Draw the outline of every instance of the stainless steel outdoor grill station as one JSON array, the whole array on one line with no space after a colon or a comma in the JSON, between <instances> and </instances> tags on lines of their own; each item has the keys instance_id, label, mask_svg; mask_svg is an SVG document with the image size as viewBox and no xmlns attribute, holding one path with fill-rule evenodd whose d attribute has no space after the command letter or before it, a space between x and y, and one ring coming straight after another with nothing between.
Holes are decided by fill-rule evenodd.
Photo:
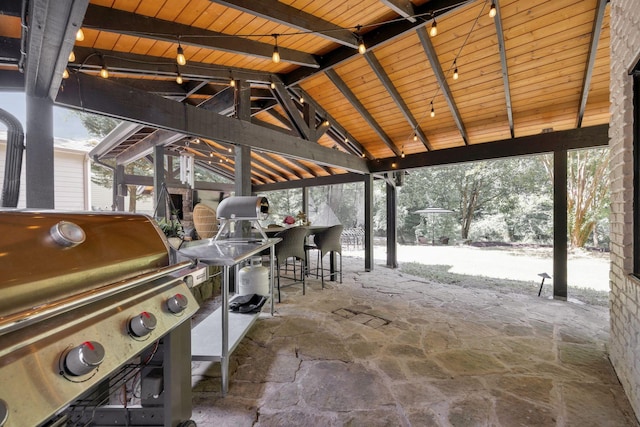
<instances>
[{"instance_id":1,"label":"stainless steel outdoor grill station","mask_svg":"<svg viewBox=\"0 0 640 427\"><path fill-rule=\"evenodd\" d=\"M199 241L187 242L177 255L194 260L202 264L221 267L223 274L221 307L192 329L191 351L193 360L218 361L221 365L222 394L226 395L229 385L229 357L238 344L258 318L259 313L241 313L229 312L229 291L231 280L231 272L233 268L237 279L240 264L251 257L269 251L270 276L269 291L271 316L274 314L273 281L275 268L275 245L281 238L267 238L258 221L267 218L269 206L267 198L256 196L237 196L224 199L217 208L217 215L221 222L220 230L214 238ZM232 230L233 224L237 227L242 225L242 221L247 221L255 227L263 238L241 237L233 237L236 230Z\"/></svg>"},{"instance_id":2,"label":"stainless steel outdoor grill station","mask_svg":"<svg viewBox=\"0 0 640 427\"><path fill-rule=\"evenodd\" d=\"M193 262L171 263L169 244L151 218L143 215L112 213L71 213L0 210L0 357L0 427L83 425L99 425L190 426L191 411L190 317L199 309L187 283L196 271Z\"/></svg>"}]
</instances>

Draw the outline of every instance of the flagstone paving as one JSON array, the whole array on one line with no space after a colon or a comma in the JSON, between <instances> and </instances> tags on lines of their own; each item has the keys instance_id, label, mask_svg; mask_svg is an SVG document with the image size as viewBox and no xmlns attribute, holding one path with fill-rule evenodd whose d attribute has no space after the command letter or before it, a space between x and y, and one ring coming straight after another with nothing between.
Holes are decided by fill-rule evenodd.
<instances>
[{"instance_id":1,"label":"flagstone paving","mask_svg":"<svg viewBox=\"0 0 640 427\"><path fill-rule=\"evenodd\" d=\"M533 287L531 296L437 284L377 265L373 272L363 272L363 259L344 257L344 283L330 283L322 290L319 281L310 279L304 296L298 286L285 288L275 316L263 315L232 355L230 389L226 397L221 397L219 365L207 362L193 362L193 418L199 426L635 426L640 425L607 357L609 320L607 308L539 298Z\"/></svg>"}]
</instances>

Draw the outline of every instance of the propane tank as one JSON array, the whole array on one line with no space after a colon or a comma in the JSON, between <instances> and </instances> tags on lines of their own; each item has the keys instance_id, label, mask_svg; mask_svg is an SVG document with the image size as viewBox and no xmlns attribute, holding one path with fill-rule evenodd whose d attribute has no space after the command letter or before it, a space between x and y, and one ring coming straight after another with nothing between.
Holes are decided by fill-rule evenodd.
<instances>
[{"instance_id":1,"label":"propane tank","mask_svg":"<svg viewBox=\"0 0 640 427\"><path fill-rule=\"evenodd\" d=\"M262 265L262 258L259 256L250 257L250 264L240 269L239 274L239 285L238 294L241 295L257 294L265 296L269 296L269 269L263 266Z\"/></svg>"}]
</instances>

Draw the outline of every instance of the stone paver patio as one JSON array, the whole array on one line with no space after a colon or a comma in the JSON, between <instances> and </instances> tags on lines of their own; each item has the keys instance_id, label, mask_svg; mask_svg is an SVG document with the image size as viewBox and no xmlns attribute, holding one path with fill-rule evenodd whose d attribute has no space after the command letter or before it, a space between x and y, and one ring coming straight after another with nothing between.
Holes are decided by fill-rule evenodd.
<instances>
[{"instance_id":1,"label":"stone paver patio","mask_svg":"<svg viewBox=\"0 0 640 427\"><path fill-rule=\"evenodd\" d=\"M221 397L219 367L217 363L193 362L194 420L201 426L625 426L639 425L608 359L606 350L609 326L608 309L538 298L533 287L531 297L432 283L376 264L374 272L364 272L362 259L344 257L344 284L331 283L321 291L319 281L310 279L304 297L299 286L284 289L275 317L265 316L259 320L231 357L231 381L228 396Z\"/></svg>"}]
</instances>

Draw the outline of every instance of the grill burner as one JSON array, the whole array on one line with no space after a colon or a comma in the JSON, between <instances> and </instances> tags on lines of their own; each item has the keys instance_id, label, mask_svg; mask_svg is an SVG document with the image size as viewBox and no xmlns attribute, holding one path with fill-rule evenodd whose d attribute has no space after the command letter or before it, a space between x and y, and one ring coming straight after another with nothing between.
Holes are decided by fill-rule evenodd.
<instances>
[{"instance_id":1,"label":"grill burner","mask_svg":"<svg viewBox=\"0 0 640 427\"><path fill-rule=\"evenodd\" d=\"M97 388L108 386L112 377L151 347L158 348L159 343L167 366L158 368L166 377L163 387L157 387L154 416L161 425L175 425L191 416L190 387L190 318L199 307L182 277L193 263L170 264L169 244L151 219L143 215L112 213L106 214L18 211L0 211L0 233L3 237L0 247L0 368L0 427L58 423L66 418L65 411L75 400ZM135 408L119 409L120 418L130 419ZM156 408L172 400L179 403L162 408ZM102 414L95 407L88 414ZM82 422L88 424L92 421L85 417Z\"/></svg>"}]
</instances>

